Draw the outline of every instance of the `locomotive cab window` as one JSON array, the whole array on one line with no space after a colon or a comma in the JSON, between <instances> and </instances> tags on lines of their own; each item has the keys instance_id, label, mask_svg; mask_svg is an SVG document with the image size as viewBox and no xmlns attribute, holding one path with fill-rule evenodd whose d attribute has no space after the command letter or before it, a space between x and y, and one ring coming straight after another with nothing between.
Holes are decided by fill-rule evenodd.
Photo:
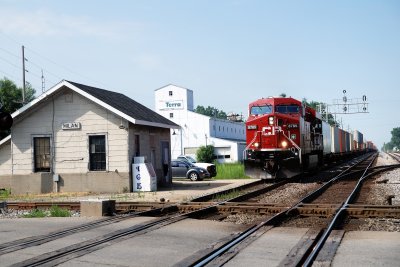
<instances>
[{"instance_id":1,"label":"locomotive cab window","mask_svg":"<svg viewBox=\"0 0 400 267\"><path fill-rule=\"evenodd\" d=\"M299 106L295 105L279 105L275 107L275 112L282 113L298 113L300 109L299 110Z\"/></svg>"},{"instance_id":2,"label":"locomotive cab window","mask_svg":"<svg viewBox=\"0 0 400 267\"><path fill-rule=\"evenodd\" d=\"M250 112L251 115L257 115L270 114L272 111L272 106L270 105L264 105L262 106L252 106Z\"/></svg>"}]
</instances>

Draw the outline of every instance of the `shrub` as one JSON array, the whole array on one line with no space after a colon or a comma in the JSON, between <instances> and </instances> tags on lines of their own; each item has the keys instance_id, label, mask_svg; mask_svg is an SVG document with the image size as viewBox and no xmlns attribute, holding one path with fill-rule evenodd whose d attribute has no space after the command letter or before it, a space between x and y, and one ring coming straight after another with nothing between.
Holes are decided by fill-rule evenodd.
<instances>
[{"instance_id":1,"label":"shrub","mask_svg":"<svg viewBox=\"0 0 400 267\"><path fill-rule=\"evenodd\" d=\"M11 189L0 189L0 199L7 199L11 194Z\"/></svg>"},{"instance_id":2,"label":"shrub","mask_svg":"<svg viewBox=\"0 0 400 267\"><path fill-rule=\"evenodd\" d=\"M196 152L196 156L197 162L202 162L211 163L213 162L214 146L210 145L206 145L208 146L200 146L198 150Z\"/></svg>"},{"instance_id":3,"label":"shrub","mask_svg":"<svg viewBox=\"0 0 400 267\"><path fill-rule=\"evenodd\" d=\"M69 210L63 209L57 206L52 206L50 209L50 216L53 217L70 217L71 215Z\"/></svg>"},{"instance_id":4,"label":"shrub","mask_svg":"<svg viewBox=\"0 0 400 267\"><path fill-rule=\"evenodd\" d=\"M46 212L42 210L38 209L35 209L31 211L27 214L23 215L24 218L39 218L46 217Z\"/></svg>"}]
</instances>

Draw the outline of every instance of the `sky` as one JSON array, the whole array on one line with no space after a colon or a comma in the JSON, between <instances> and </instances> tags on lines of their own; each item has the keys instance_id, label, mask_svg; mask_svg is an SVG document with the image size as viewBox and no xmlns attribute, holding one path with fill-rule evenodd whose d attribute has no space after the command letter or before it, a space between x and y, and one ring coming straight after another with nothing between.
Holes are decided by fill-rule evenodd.
<instances>
[{"instance_id":1,"label":"sky","mask_svg":"<svg viewBox=\"0 0 400 267\"><path fill-rule=\"evenodd\" d=\"M304 98L329 104L342 99L344 89L349 100L367 97L368 113L337 115L345 129L358 130L363 133L365 138L372 141L380 148L384 142L390 141L392 128L400 127L400 17L400 1L394 0L293 1L243 0L196 1L192 0L135 0L131 1L79 0L0 0L0 78L7 77L22 87L22 44L25 48L26 68L26 81L32 84L38 95L42 92L42 69L45 77L45 91L64 79L122 93L154 110L154 90L169 84L173 84L194 90L194 105L211 106L224 111L247 115L248 103L263 97L276 96L282 93L300 100Z\"/></svg>"}]
</instances>

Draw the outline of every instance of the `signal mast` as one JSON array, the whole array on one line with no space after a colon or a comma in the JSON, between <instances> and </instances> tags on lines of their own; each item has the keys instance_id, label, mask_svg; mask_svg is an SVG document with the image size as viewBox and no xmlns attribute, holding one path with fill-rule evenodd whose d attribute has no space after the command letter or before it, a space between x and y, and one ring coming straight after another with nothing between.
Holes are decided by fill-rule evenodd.
<instances>
[{"instance_id":1,"label":"signal mast","mask_svg":"<svg viewBox=\"0 0 400 267\"><path fill-rule=\"evenodd\" d=\"M316 107L318 107L318 111L321 115L324 121L328 122L329 114L334 115L336 121L336 115L341 114L350 114L365 113L369 113L368 108L369 103L367 101L367 96L363 94L362 98L357 98L349 99L346 95L347 91L343 89L343 95L342 99L334 99L333 104L321 103Z\"/></svg>"}]
</instances>

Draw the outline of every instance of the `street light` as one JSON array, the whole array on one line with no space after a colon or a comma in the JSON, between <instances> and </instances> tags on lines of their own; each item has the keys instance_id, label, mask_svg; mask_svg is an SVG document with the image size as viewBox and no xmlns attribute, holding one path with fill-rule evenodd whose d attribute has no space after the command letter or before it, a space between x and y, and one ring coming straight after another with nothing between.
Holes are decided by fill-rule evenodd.
<instances>
[{"instance_id":1,"label":"street light","mask_svg":"<svg viewBox=\"0 0 400 267\"><path fill-rule=\"evenodd\" d=\"M183 155L183 149L182 134L182 129L183 128L179 129L180 133L180 155ZM174 129L172 135L176 135L176 133Z\"/></svg>"}]
</instances>

